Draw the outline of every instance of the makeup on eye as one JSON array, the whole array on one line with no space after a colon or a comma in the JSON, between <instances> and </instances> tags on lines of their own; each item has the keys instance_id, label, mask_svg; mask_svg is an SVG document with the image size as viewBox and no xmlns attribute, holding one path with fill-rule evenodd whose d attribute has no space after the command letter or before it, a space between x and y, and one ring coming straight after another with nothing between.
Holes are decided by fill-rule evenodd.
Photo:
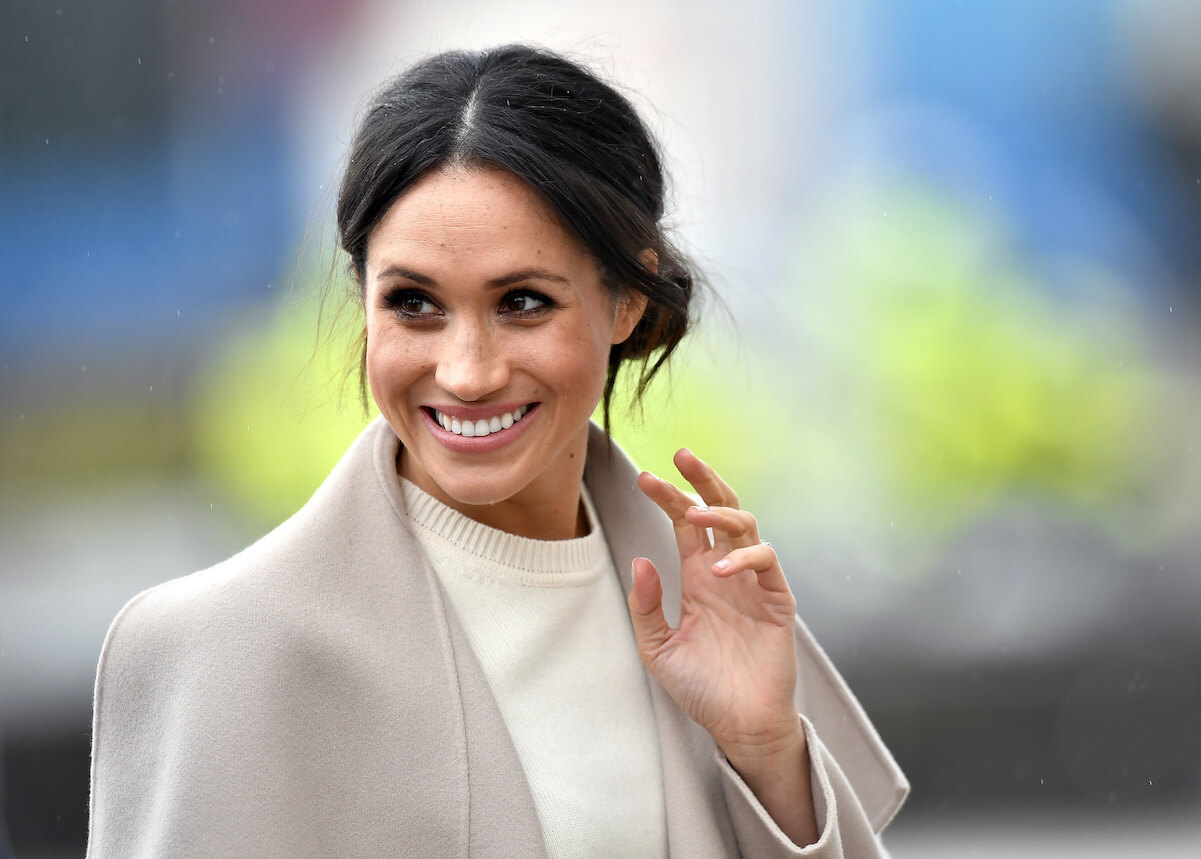
<instances>
[{"instance_id":1,"label":"makeup on eye","mask_svg":"<svg viewBox=\"0 0 1201 859\"><path fill-rule=\"evenodd\" d=\"M442 315L445 311L427 294L421 290L411 288L397 287L384 293L382 299L383 305L405 319L426 319ZM557 303L548 296L535 290L523 288L510 290L503 295L496 308L499 312L511 317L528 318L540 315L555 307Z\"/></svg>"},{"instance_id":2,"label":"makeup on eye","mask_svg":"<svg viewBox=\"0 0 1201 859\"><path fill-rule=\"evenodd\" d=\"M509 314L524 317L533 316L550 309L554 306L554 302L546 295L530 289L518 289L506 293L500 302L500 306L506 310Z\"/></svg>"},{"instance_id":3,"label":"makeup on eye","mask_svg":"<svg viewBox=\"0 0 1201 859\"><path fill-rule=\"evenodd\" d=\"M433 316L439 313L439 308L429 297L419 290L397 288L386 293L383 297L383 302L385 306L404 318L420 318Z\"/></svg>"}]
</instances>

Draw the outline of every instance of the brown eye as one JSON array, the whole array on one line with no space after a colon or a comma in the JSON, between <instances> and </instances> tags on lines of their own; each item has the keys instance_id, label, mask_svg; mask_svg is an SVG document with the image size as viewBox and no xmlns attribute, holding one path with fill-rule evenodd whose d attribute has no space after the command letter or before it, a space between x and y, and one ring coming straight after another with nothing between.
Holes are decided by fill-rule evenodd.
<instances>
[{"instance_id":1,"label":"brown eye","mask_svg":"<svg viewBox=\"0 0 1201 859\"><path fill-rule=\"evenodd\" d=\"M536 313L550 306L550 301L546 297L534 292L522 290L509 293L502 299L501 310L507 313L521 315L528 315Z\"/></svg>"},{"instance_id":2,"label":"brown eye","mask_svg":"<svg viewBox=\"0 0 1201 859\"><path fill-rule=\"evenodd\" d=\"M412 290L399 290L385 296L384 301L385 305L402 318L408 319L429 317L436 315L440 312L438 306L427 296L421 292Z\"/></svg>"},{"instance_id":3,"label":"brown eye","mask_svg":"<svg viewBox=\"0 0 1201 859\"><path fill-rule=\"evenodd\" d=\"M424 313L432 312L433 308L432 303L422 297L413 295L410 295L403 298L400 304L400 309L404 312L413 315L418 315Z\"/></svg>"}]
</instances>

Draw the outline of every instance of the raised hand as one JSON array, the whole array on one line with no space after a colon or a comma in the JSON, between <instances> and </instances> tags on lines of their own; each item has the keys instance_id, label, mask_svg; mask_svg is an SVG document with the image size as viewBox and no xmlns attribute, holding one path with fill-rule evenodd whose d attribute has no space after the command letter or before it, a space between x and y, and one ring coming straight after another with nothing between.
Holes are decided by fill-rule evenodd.
<instances>
[{"instance_id":1,"label":"raised hand","mask_svg":"<svg viewBox=\"0 0 1201 859\"><path fill-rule=\"evenodd\" d=\"M637 484L672 520L680 555L682 600L679 627L672 629L664 618L660 580L652 562L645 558L634 559L633 586L628 601L640 656L645 666L685 712L705 729L780 825L799 845L815 840L808 780L809 768L804 732L795 704L796 670L794 619L796 605L773 547L760 541L755 517L738 508L737 495L712 468L684 448L673 457L676 467L704 501L702 507L677 487L644 471ZM802 820L792 820L799 800Z\"/></svg>"}]
</instances>

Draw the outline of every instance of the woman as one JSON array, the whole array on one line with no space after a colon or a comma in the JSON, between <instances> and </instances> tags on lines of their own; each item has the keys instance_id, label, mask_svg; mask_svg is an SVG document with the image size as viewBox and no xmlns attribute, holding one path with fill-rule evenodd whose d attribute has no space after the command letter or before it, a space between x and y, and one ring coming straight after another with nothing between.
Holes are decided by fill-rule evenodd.
<instances>
[{"instance_id":1,"label":"woman","mask_svg":"<svg viewBox=\"0 0 1201 859\"><path fill-rule=\"evenodd\" d=\"M339 198L337 220L365 313L363 368L380 413L305 507L262 540L221 565L141 593L117 616L100 659L95 708L90 855L873 856L883 853L877 836L905 797L906 782L840 678L804 629L775 554L719 475L686 449L674 461L705 504L631 465L590 417L600 401L607 420L616 373L627 360L641 366L639 392L685 334L692 279L686 263L662 234L663 179L657 151L625 98L576 65L538 49L508 47L479 53L446 53L418 64L381 91L357 131Z\"/></svg>"}]
</instances>

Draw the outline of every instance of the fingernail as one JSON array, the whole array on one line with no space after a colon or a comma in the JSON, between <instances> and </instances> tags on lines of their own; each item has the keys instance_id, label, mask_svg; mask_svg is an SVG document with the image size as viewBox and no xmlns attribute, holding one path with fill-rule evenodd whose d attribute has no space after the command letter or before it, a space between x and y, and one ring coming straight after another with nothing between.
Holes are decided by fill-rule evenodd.
<instances>
[{"instance_id":1,"label":"fingernail","mask_svg":"<svg viewBox=\"0 0 1201 859\"><path fill-rule=\"evenodd\" d=\"M729 570L732 566L732 562L727 559L722 559L713 565L715 569L724 572Z\"/></svg>"}]
</instances>

